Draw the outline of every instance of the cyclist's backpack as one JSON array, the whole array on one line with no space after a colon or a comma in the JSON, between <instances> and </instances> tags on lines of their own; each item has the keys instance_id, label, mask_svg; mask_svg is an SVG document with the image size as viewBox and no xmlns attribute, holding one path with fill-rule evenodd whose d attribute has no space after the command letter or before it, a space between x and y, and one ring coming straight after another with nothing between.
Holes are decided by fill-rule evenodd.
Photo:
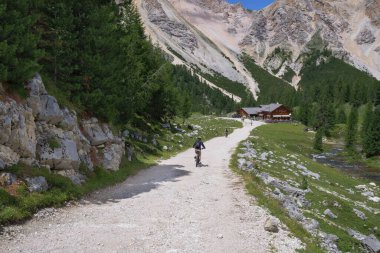
<instances>
[{"instance_id":1,"label":"cyclist's backpack","mask_svg":"<svg viewBox=\"0 0 380 253\"><path fill-rule=\"evenodd\" d=\"M195 149L201 149L201 142L199 141L197 141L195 145Z\"/></svg>"}]
</instances>

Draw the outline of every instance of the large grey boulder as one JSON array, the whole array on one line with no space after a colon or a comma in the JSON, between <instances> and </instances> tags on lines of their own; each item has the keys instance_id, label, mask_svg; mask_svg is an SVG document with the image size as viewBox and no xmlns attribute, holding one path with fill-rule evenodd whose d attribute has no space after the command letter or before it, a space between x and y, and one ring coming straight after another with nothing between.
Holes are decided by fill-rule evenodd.
<instances>
[{"instance_id":1,"label":"large grey boulder","mask_svg":"<svg viewBox=\"0 0 380 253\"><path fill-rule=\"evenodd\" d=\"M108 146L104 149L103 167L106 169L115 171L119 169L123 155L125 154L125 150L124 143L122 144L112 144Z\"/></svg>"},{"instance_id":2,"label":"large grey boulder","mask_svg":"<svg viewBox=\"0 0 380 253\"><path fill-rule=\"evenodd\" d=\"M40 96L45 95L47 95L47 92L43 83L40 75L36 74L33 79L30 80L26 86L26 87L29 91L29 96L27 99L27 104L32 110L34 116L37 117L40 112L41 108Z\"/></svg>"},{"instance_id":3,"label":"large grey boulder","mask_svg":"<svg viewBox=\"0 0 380 253\"><path fill-rule=\"evenodd\" d=\"M29 178L26 178L27 186L30 192L40 192L48 190L48 184L45 178L41 176L37 177Z\"/></svg>"},{"instance_id":4,"label":"large grey boulder","mask_svg":"<svg viewBox=\"0 0 380 253\"><path fill-rule=\"evenodd\" d=\"M97 146L103 144L107 142L112 142L114 138L114 137L108 126L105 124L100 124L96 118L93 118L89 120L82 121L82 125L83 129L85 135L93 146Z\"/></svg>"},{"instance_id":5,"label":"large grey boulder","mask_svg":"<svg viewBox=\"0 0 380 253\"><path fill-rule=\"evenodd\" d=\"M63 119L60 124L60 127L61 125L63 129L68 130L72 130L77 127L78 127L77 117L74 111L70 111L69 109L65 108L62 111L63 115Z\"/></svg>"},{"instance_id":6,"label":"large grey boulder","mask_svg":"<svg viewBox=\"0 0 380 253\"><path fill-rule=\"evenodd\" d=\"M353 210L354 212L360 219L365 220L367 219L366 215L362 212L361 211L354 208Z\"/></svg>"},{"instance_id":7,"label":"large grey boulder","mask_svg":"<svg viewBox=\"0 0 380 253\"><path fill-rule=\"evenodd\" d=\"M44 165L56 170L70 170L72 169L77 170L79 167L81 162L78 154L77 143L74 136L71 132L66 132L52 125L45 125L42 129L43 133L39 136L37 152L39 160L41 165Z\"/></svg>"},{"instance_id":8,"label":"large grey boulder","mask_svg":"<svg viewBox=\"0 0 380 253\"><path fill-rule=\"evenodd\" d=\"M27 83L26 88L30 91L29 96L27 100L28 105L32 110L33 115L41 121L45 121L51 124L57 124L61 122L64 118L64 114L61 110L55 97L48 95L48 94L43 83L40 75L36 74L34 78Z\"/></svg>"},{"instance_id":9,"label":"large grey boulder","mask_svg":"<svg viewBox=\"0 0 380 253\"><path fill-rule=\"evenodd\" d=\"M336 219L337 217L338 216L334 214L330 209L326 209L323 214L333 219Z\"/></svg>"},{"instance_id":10,"label":"large grey boulder","mask_svg":"<svg viewBox=\"0 0 380 253\"><path fill-rule=\"evenodd\" d=\"M3 167L15 165L19 162L20 158L20 156L10 148L6 146L0 144L0 160L3 165L6 165Z\"/></svg>"},{"instance_id":11,"label":"large grey boulder","mask_svg":"<svg viewBox=\"0 0 380 253\"><path fill-rule=\"evenodd\" d=\"M0 173L0 186L3 186L1 187L12 185L15 181L16 183L17 178L14 174L10 173Z\"/></svg>"},{"instance_id":12,"label":"large grey boulder","mask_svg":"<svg viewBox=\"0 0 380 253\"><path fill-rule=\"evenodd\" d=\"M361 243L364 249L369 253L380 253L380 243L378 239L373 235L370 235L363 239Z\"/></svg>"},{"instance_id":13,"label":"large grey boulder","mask_svg":"<svg viewBox=\"0 0 380 253\"><path fill-rule=\"evenodd\" d=\"M269 232L274 233L278 233L279 231L279 220L274 218L268 218L265 223L264 225L264 229Z\"/></svg>"},{"instance_id":14,"label":"large grey boulder","mask_svg":"<svg viewBox=\"0 0 380 253\"><path fill-rule=\"evenodd\" d=\"M62 171L58 171L57 174L64 176L70 179L73 183L73 184L77 185L81 185L83 183L87 180L86 176L83 175L78 172L79 171L73 170L66 170Z\"/></svg>"},{"instance_id":15,"label":"large grey boulder","mask_svg":"<svg viewBox=\"0 0 380 253\"><path fill-rule=\"evenodd\" d=\"M41 121L45 121L48 123L53 124L57 124L61 122L64 118L63 112L61 110L55 97L48 95L44 95L40 96L40 112L38 115L38 119Z\"/></svg>"},{"instance_id":16,"label":"large grey boulder","mask_svg":"<svg viewBox=\"0 0 380 253\"><path fill-rule=\"evenodd\" d=\"M9 147L23 157L34 158L36 149L36 138L35 129L36 131L35 119L30 108L18 104L10 99L6 102L0 102L0 144L2 144Z\"/></svg>"}]
</instances>

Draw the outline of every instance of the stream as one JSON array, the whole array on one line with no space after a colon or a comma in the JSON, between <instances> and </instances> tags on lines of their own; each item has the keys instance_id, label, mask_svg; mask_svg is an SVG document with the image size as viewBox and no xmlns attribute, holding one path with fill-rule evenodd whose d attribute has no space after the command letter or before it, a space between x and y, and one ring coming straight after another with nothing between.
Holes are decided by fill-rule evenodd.
<instances>
[{"instance_id":1,"label":"stream","mask_svg":"<svg viewBox=\"0 0 380 253\"><path fill-rule=\"evenodd\" d=\"M380 182L380 171L377 172L363 164L357 163L352 164L345 161L338 155L343 152L343 148L334 148L328 152L323 153L319 154L314 154L310 157L315 161L322 164L331 166L332 167L337 168L353 176L366 178L375 181Z\"/></svg>"}]
</instances>

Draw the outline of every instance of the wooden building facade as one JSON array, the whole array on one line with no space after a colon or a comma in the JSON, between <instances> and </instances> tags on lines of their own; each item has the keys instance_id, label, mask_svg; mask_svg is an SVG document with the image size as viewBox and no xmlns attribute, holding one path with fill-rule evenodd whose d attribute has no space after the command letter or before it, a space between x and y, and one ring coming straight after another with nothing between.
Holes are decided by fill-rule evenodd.
<instances>
[{"instance_id":1,"label":"wooden building facade","mask_svg":"<svg viewBox=\"0 0 380 253\"><path fill-rule=\"evenodd\" d=\"M287 107L281 104L269 104L267 105L261 105L258 107L245 108L241 108L238 112L241 118L242 117L256 119L274 121L287 121L291 120L291 110Z\"/></svg>"}]
</instances>

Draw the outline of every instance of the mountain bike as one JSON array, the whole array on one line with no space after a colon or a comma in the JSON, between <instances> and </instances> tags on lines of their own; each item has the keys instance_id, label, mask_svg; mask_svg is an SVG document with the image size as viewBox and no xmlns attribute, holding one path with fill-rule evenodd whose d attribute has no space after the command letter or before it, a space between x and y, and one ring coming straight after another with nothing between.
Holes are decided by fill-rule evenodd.
<instances>
[{"instance_id":1,"label":"mountain bike","mask_svg":"<svg viewBox=\"0 0 380 253\"><path fill-rule=\"evenodd\" d=\"M196 167L200 166L201 164L200 157L201 153L201 149L197 149L195 150L196 156L194 157L195 159L195 163Z\"/></svg>"}]
</instances>

